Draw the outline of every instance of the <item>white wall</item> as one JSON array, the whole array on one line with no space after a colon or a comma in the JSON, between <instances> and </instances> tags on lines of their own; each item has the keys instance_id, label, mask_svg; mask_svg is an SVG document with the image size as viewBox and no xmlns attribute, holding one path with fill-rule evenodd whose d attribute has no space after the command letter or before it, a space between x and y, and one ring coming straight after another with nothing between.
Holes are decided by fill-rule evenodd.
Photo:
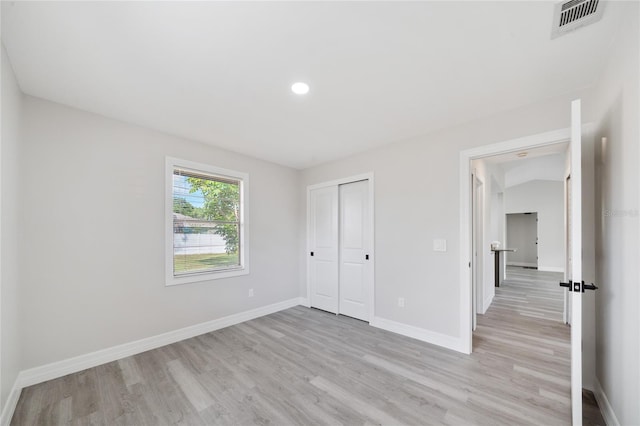
<instances>
[{"instance_id":1,"label":"white wall","mask_svg":"<svg viewBox=\"0 0 640 426\"><path fill-rule=\"evenodd\" d=\"M1 47L1 101L2 111L0 153L1 162L0 187L1 218L0 227L0 346L0 413L3 409L20 368L19 319L18 282L19 278L18 257L19 222L20 218L18 166L20 157L20 126L22 111L22 95L17 85L14 74L3 46Z\"/></svg>"},{"instance_id":2,"label":"white wall","mask_svg":"<svg viewBox=\"0 0 640 426\"><path fill-rule=\"evenodd\" d=\"M460 310L459 183L459 151L469 148L568 127L570 122L570 100L587 94L571 93L542 103L511 111L437 133L397 143L303 171L300 186L301 195L305 194L307 185L372 171L375 175L375 223L376 231L375 288L376 292L375 309L376 316L454 338L460 338ZM303 219L300 224L300 264L304 266L305 226ZM434 238L447 239L447 252L434 252L431 245ZM405 308L398 308L396 301L400 296L406 299ZM306 282L306 268L302 267L300 283ZM301 292L306 295L306 288L301 285Z\"/></svg>"},{"instance_id":3,"label":"white wall","mask_svg":"<svg viewBox=\"0 0 640 426\"><path fill-rule=\"evenodd\" d=\"M536 180L510 187L505 190L505 214L515 213L538 212L538 269L544 271L564 271L565 261L564 214L564 184L560 181ZM507 263L512 259L511 255L507 255Z\"/></svg>"},{"instance_id":4,"label":"white wall","mask_svg":"<svg viewBox=\"0 0 640 426\"><path fill-rule=\"evenodd\" d=\"M610 59L596 91L597 116L595 161L596 171L596 237L595 241L597 285L601 288L595 293L596 301L595 325L597 338L596 353L596 375L619 423L625 425L640 425L640 309L639 273L638 261L640 257L639 195L640 187L639 110L638 103L640 92L638 81L640 74L638 57L640 49L639 18L639 6L636 1L625 5L628 9L624 26L612 46ZM607 137L606 147L601 145L601 137Z\"/></svg>"},{"instance_id":5,"label":"white wall","mask_svg":"<svg viewBox=\"0 0 640 426\"><path fill-rule=\"evenodd\" d=\"M24 156L18 176L25 195L22 201L21 276L22 369L34 367L289 299L299 297L297 249L298 231L294 225L300 216L297 187L298 171L194 142L178 138L27 96L24 101ZM164 285L164 191L165 155L249 173L250 182L250 275L169 287ZM248 288L254 288L255 296L248 298Z\"/></svg>"}]
</instances>

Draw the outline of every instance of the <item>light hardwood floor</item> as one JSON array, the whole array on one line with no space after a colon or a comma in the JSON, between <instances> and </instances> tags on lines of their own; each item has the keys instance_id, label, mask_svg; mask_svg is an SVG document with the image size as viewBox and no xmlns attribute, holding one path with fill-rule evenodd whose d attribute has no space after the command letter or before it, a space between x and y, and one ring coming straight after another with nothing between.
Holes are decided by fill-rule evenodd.
<instances>
[{"instance_id":1,"label":"light hardwood floor","mask_svg":"<svg viewBox=\"0 0 640 426\"><path fill-rule=\"evenodd\" d=\"M515 278L499 289L493 305L485 315L479 316L479 325L474 337L474 353L468 356L375 328L361 321L316 310L297 307L24 389L11 425L90 424L162 425L167 424L207 425L224 424L251 425L326 424L330 425L469 424L499 425L530 424L558 425L570 423L569 394L569 328L558 321L539 317L547 308L533 308L539 298L537 283L531 284L535 296L523 289L521 279Z\"/></svg>"}]
</instances>

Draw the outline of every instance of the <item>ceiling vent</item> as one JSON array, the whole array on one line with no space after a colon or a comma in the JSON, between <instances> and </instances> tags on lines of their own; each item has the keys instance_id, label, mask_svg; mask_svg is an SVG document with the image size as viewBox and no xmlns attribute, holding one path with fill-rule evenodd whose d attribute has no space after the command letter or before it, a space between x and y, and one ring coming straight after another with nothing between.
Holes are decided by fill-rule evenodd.
<instances>
[{"instance_id":1,"label":"ceiling vent","mask_svg":"<svg viewBox=\"0 0 640 426\"><path fill-rule=\"evenodd\" d=\"M566 33L596 22L602 18L604 6L604 1L594 0L572 0L556 4L551 37L553 39Z\"/></svg>"}]
</instances>

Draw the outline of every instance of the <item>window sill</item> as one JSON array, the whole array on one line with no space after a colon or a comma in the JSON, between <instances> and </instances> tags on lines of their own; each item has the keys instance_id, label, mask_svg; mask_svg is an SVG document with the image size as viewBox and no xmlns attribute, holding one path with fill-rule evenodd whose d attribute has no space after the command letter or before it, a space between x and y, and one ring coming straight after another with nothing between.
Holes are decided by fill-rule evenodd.
<instances>
[{"instance_id":1,"label":"window sill","mask_svg":"<svg viewBox=\"0 0 640 426\"><path fill-rule=\"evenodd\" d=\"M249 274L249 269L245 265L245 267L226 270L213 272L196 273L187 275L177 276L168 276L166 282L166 286L171 286L199 282L235 277Z\"/></svg>"}]
</instances>

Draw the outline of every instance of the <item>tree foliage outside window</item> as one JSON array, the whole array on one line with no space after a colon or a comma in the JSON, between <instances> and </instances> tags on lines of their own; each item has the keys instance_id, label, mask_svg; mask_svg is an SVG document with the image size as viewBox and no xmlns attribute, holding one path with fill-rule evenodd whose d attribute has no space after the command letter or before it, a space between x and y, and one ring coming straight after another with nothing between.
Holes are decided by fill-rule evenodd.
<instances>
[{"instance_id":1,"label":"tree foliage outside window","mask_svg":"<svg viewBox=\"0 0 640 426\"><path fill-rule=\"evenodd\" d=\"M190 185L190 193L195 193L200 190L204 197L204 203L203 207L198 208L193 207L193 217L199 218L216 223L215 228L215 233L222 236L225 241L225 247L227 254L236 253L238 251L240 212L240 198L239 185L236 183L230 183L193 177L188 177L187 181ZM187 206L185 210L189 210Z\"/></svg>"},{"instance_id":2,"label":"tree foliage outside window","mask_svg":"<svg viewBox=\"0 0 640 426\"><path fill-rule=\"evenodd\" d=\"M173 173L173 235L174 241L173 266L174 276L195 273L233 268L242 266L240 253L241 195L241 181L239 180L176 168Z\"/></svg>"},{"instance_id":3,"label":"tree foliage outside window","mask_svg":"<svg viewBox=\"0 0 640 426\"><path fill-rule=\"evenodd\" d=\"M195 218L198 214L196 208L192 204L182 197L178 197L174 196L173 201L173 212L176 213Z\"/></svg>"}]
</instances>

